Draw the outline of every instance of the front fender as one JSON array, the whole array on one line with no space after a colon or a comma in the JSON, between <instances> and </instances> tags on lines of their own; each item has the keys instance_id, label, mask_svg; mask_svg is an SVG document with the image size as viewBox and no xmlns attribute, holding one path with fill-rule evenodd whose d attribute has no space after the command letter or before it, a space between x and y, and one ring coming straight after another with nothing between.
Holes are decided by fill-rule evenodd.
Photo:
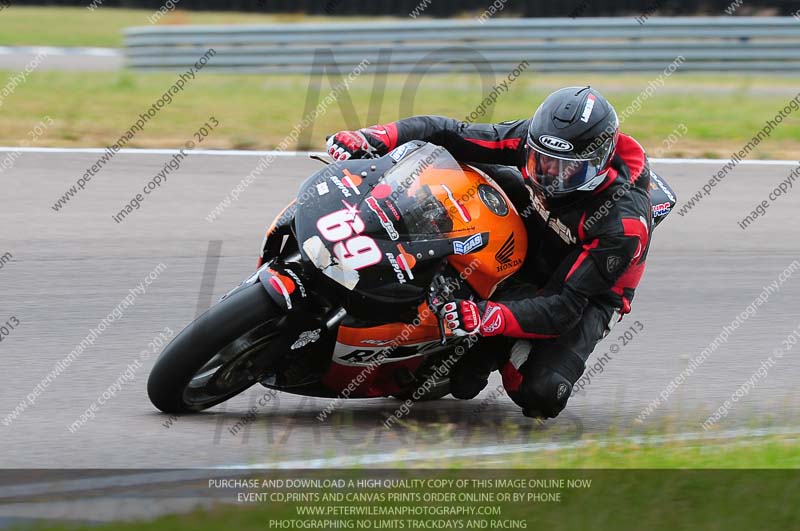
<instances>
[{"instance_id":1,"label":"front fender","mask_svg":"<svg viewBox=\"0 0 800 531\"><path fill-rule=\"evenodd\" d=\"M309 298L309 291L301 277L301 271L296 271L292 264L271 263L261 267L257 272L258 280L273 300L286 312L305 306Z\"/></svg>"}]
</instances>

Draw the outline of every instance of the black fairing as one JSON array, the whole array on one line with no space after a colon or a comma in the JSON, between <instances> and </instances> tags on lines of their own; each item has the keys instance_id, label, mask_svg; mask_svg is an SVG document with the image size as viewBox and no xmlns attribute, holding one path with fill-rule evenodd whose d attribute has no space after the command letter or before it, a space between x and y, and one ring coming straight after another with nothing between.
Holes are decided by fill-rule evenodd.
<instances>
[{"instance_id":1,"label":"black fairing","mask_svg":"<svg viewBox=\"0 0 800 531\"><path fill-rule=\"evenodd\" d=\"M426 297L434 276L446 265L445 257L452 253L453 239L428 235L420 236L415 228L409 228L406 223L409 218L399 203L391 203L395 196L375 198L371 192L379 185L384 174L397 163L388 155L377 159L351 160L331 164L307 179L301 187L298 196L298 214L294 221L294 232L304 261L317 265L316 280L334 294L351 316L371 322L394 322L398 320L412 320L417 314L417 307ZM380 261L368 267L358 270L358 281L349 287L333 279L319 264L320 259L311 257L317 251L308 251L315 245L317 250L324 245L323 253L329 254L334 244L324 238L318 226L324 216L349 207L356 207L365 227L359 234L372 239L380 249ZM397 265L399 246L416 258L412 277L403 273ZM391 234L387 228L386 217L396 232ZM383 223L379 217L379 210L384 216ZM331 258L330 263L336 264L336 258Z\"/></svg>"},{"instance_id":2,"label":"black fairing","mask_svg":"<svg viewBox=\"0 0 800 531\"><path fill-rule=\"evenodd\" d=\"M395 321L404 316L413 318L416 313L416 307L425 296L425 292L441 262L441 258L424 263L420 262L414 269L415 280L399 284L395 273L387 261L363 270L355 290L350 290L320 272L316 272L316 280L328 291L333 293L352 316L373 321ZM345 202L358 207L363 214L366 209L363 201L382 176L395 162L387 156L379 159L346 161L331 164L308 178L301 187L298 194L298 209L301 214L295 218L294 230L300 249L307 239L319 235L316 222L325 215L343 208ZM390 240L384 229L374 216L363 216L367 228L362 233L373 237L383 252L397 253L396 246L398 242ZM359 194L355 193L352 187L343 183L345 188L340 188L334 181L342 182L345 169L364 180L357 186ZM319 184L329 191L321 195L318 189ZM308 255L303 251L303 259L308 261ZM347 190L350 196L345 196L343 190Z\"/></svg>"},{"instance_id":3,"label":"black fairing","mask_svg":"<svg viewBox=\"0 0 800 531\"><path fill-rule=\"evenodd\" d=\"M653 221L654 227L661 223L671 211L677 203L676 194L669 184L663 178L651 170L650 179L650 195L652 207Z\"/></svg>"}]
</instances>

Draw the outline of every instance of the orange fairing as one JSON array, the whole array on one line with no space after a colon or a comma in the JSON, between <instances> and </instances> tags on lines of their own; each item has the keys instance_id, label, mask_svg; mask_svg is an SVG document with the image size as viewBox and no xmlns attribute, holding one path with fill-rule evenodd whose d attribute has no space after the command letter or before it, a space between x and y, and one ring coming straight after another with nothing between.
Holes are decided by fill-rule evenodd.
<instances>
[{"instance_id":1,"label":"orange fairing","mask_svg":"<svg viewBox=\"0 0 800 531\"><path fill-rule=\"evenodd\" d=\"M520 269L527 251L527 237L523 221L506 195L496 183L467 165L463 165L458 169L431 167L424 169L410 191L414 193L414 188L428 185L435 196L446 207L454 227L447 237L461 237L473 234L489 233L489 242L483 249L467 254L450 256L449 261L481 298L489 298L499 283ZM479 192L480 186L490 186L505 201L508 212L504 215L497 214L484 203Z\"/></svg>"},{"instance_id":2,"label":"orange fairing","mask_svg":"<svg viewBox=\"0 0 800 531\"><path fill-rule=\"evenodd\" d=\"M404 345L414 345L440 339L440 332L438 322L435 315L425 302L418 307L418 319L411 323L393 323L365 328L349 327L344 325L339 327L337 341L343 344L353 346L379 346L383 348Z\"/></svg>"}]
</instances>

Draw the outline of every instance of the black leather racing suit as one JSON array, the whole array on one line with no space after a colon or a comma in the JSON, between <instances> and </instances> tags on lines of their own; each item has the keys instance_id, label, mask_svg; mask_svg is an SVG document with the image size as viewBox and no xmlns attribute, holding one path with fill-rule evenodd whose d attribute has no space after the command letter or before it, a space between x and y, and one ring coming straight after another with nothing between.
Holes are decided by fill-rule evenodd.
<instances>
[{"instance_id":1,"label":"black leather racing suit","mask_svg":"<svg viewBox=\"0 0 800 531\"><path fill-rule=\"evenodd\" d=\"M652 227L652 213L649 195L650 173L644 149L632 138L621 133L606 180L592 192L583 192L579 201L566 205L548 204L518 179L501 177L508 172L494 172L500 185L506 189L525 220L529 241L527 258L521 271L492 297L492 302L502 305L506 326L503 336L531 341L511 343L508 339L485 338L460 361L451 374L454 395L471 399L485 384L489 370L500 366L504 385L510 397L531 415L556 416L565 406L573 385L582 374L589 354L622 314L629 313L635 290L644 272ZM471 124L440 116L416 116L388 124L367 128L391 149L409 140L423 140L442 146L460 161L516 167L526 179L525 146L529 120L510 121L496 124Z\"/></svg>"}]
</instances>

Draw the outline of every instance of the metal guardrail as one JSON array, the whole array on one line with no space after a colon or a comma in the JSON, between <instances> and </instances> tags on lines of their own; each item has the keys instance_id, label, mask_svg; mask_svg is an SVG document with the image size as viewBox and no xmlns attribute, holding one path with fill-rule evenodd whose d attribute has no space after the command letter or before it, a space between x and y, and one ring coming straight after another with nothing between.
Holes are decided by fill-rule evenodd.
<instances>
[{"instance_id":1,"label":"metal guardrail","mask_svg":"<svg viewBox=\"0 0 800 531\"><path fill-rule=\"evenodd\" d=\"M134 69L176 70L189 68L210 47L217 52L204 68L220 72L253 73L322 73L333 66L348 73L363 61L392 73L425 72L504 71L512 69L524 60L529 61L528 71L661 71L679 56L685 57L680 70L707 71L800 71L800 21L792 17L696 17L662 18L654 17L641 23L632 18L526 19L462 20L355 23L202 26L160 26L127 28L124 33L126 64Z\"/></svg>"}]
</instances>

